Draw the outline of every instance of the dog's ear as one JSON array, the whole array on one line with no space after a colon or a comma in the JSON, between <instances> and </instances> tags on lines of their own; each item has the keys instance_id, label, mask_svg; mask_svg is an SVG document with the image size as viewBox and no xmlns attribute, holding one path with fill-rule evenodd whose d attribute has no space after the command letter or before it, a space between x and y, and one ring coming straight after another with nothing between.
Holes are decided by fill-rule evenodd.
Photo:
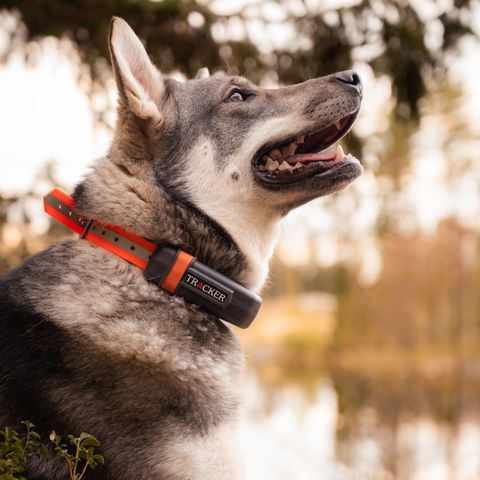
<instances>
[{"instance_id":1,"label":"dog's ear","mask_svg":"<svg viewBox=\"0 0 480 480\"><path fill-rule=\"evenodd\" d=\"M157 69L150 60L143 45L130 26L122 19L118 17L113 17L111 22L109 38L109 45L115 77L121 100L126 101L128 106L138 117L155 121L161 120L161 113L159 108L164 92L164 85L161 73Z\"/></svg>"}]
</instances>

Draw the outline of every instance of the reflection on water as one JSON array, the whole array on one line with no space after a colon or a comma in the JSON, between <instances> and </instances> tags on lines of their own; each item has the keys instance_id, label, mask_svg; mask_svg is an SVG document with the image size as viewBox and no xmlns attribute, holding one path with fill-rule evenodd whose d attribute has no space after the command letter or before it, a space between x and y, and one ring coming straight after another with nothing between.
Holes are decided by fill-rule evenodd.
<instances>
[{"instance_id":1,"label":"reflection on water","mask_svg":"<svg viewBox=\"0 0 480 480\"><path fill-rule=\"evenodd\" d=\"M306 479L327 478L333 474L335 433L338 413L337 396L331 385L321 382L312 398L308 396L299 388L287 388L276 391L266 390L252 377L249 382L247 393L247 404L248 420L245 424L242 432L246 453L246 476L247 480L260 479Z\"/></svg>"},{"instance_id":2,"label":"reflection on water","mask_svg":"<svg viewBox=\"0 0 480 480\"><path fill-rule=\"evenodd\" d=\"M443 379L433 383L419 378L365 380L342 374L332 373L317 379L314 388L293 384L272 386L260 382L258 376L252 374L247 381L245 421L242 428L242 441L246 459L246 480L462 480L480 480L480 405L476 405L477 391L470 382L467 388L458 389L458 377L453 384Z\"/></svg>"}]
</instances>

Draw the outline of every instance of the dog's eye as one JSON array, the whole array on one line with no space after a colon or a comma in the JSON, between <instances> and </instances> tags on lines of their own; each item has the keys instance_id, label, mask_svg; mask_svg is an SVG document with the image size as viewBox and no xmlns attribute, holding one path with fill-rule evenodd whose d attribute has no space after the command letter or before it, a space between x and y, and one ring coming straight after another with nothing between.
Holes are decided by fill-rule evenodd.
<instances>
[{"instance_id":1,"label":"dog's eye","mask_svg":"<svg viewBox=\"0 0 480 480\"><path fill-rule=\"evenodd\" d=\"M239 90L233 90L235 91L231 92L227 99L224 101L229 102L240 102L244 101L249 97L247 96L249 95L245 94Z\"/></svg>"}]
</instances>

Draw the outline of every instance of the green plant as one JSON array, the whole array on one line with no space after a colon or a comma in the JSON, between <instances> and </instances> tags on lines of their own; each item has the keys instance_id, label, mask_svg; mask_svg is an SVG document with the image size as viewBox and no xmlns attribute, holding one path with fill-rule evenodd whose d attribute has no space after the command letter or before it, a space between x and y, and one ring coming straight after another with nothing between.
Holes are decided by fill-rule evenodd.
<instances>
[{"instance_id":1,"label":"green plant","mask_svg":"<svg viewBox=\"0 0 480 480\"><path fill-rule=\"evenodd\" d=\"M78 438L68 434L68 440L74 451L73 453L69 450L72 448L61 442L61 437L53 430L50 434L50 439L55 446L57 457L66 461L69 469L70 480L81 480L89 467L94 469L100 464L104 464L104 460L103 456L95 452L95 448L100 447L100 442L93 436L83 431Z\"/></svg>"},{"instance_id":2,"label":"green plant","mask_svg":"<svg viewBox=\"0 0 480 480\"><path fill-rule=\"evenodd\" d=\"M44 458L48 456L49 447L41 442L41 437L35 430L35 425L27 421L21 422L25 429L25 434L19 434L16 430L6 427L0 431L0 480L27 480L24 474L28 460L33 457ZM82 480L89 468L94 469L99 465L105 463L102 455L96 453L96 448L100 447L100 442L93 436L84 432L78 437L67 435L69 446L62 442L62 438L52 430L50 437L56 456L67 463L68 467L70 480Z\"/></svg>"},{"instance_id":3,"label":"green plant","mask_svg":"<svg viewBox=\"0 0 480 480\"><path fill-rule=\"evenodd\" d=\"M23 420L22 424L25 428L26 432L24 436L20 436L16 430L6 427L0 433L0 480L26 480L23 474L27 460L34 456L42 456L46 455L46 448L40 443L40 436L35 430L35 424Z\"/></svg>"}]
</instances>

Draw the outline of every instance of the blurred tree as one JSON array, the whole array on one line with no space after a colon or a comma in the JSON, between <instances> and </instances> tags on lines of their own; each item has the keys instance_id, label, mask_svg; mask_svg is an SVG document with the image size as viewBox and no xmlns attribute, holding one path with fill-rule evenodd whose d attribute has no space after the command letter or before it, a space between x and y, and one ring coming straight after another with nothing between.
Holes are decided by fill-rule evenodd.
<instances>
[{"instance_id":1,"label":"blurred tree","mask_svg":"<svg viewBox=\"0 0 480 480\"><path fill-rule=\"evenodd\" d=\"M107 0L100 2L89 0L62 1L58 0L0 0L0 7L18 14L26 27L10 31L10 47L6 49L4 59L23 42L48 36L67 37L78 47L84 62L90 67L93 78L100 78L105 69L107 54L106 41L110 17L116 15L124 17L148 45L148 49L154 61L166 72L178 69L191 77L199 67L207 66L214 70L227 68L233 73L240 73L258 82L273 72L280 81L289 83L300 81L350 67L354 61L360 59L370 64L377 73L386 75L391 78L396 104L395 113L400 118L418 117L419 100L425 95L427 77L441 79L447 53L455 49L460 38L473 32L468 19L475 0L454 0L454 5L446 11L439 9L437 15L425 20L425 15L404 0L362 0L350 8L325 9L309 7L307 1L261 0L249 3L239 2L236 10L230 3L229 7L234 13L223 15L216 13L212 2L189 0ZM267 55L255 46L248 33L253 21L265 27L274 24L290 25L295 29L297 41L287 49L276 49ZM212 34L217 27L226 32L232 21L243 24L244 34L240 40ZM284 15L270 18L271 7L279 7ZM432 30L438 32L432 46Z\"/></svg>"},{"instance_id":2,"label":"blurred tree","mask_svg":"<svg viewBox=\"0 0 480 480\"><path fill-rule=\"evenodd\" d=\"M349 289L340 295L340 323L337 333L337 347L341 349L345 347L362 349L368 347L377 352L387 350L402 351L409 356L419 352L454 352L457 359L475 356L478 351L480 301L477 293L480 286L480 239L477 231L462 226L452 217L441 224L436 235L429 236L419 233L410 235L389 233L382 242L382 254L384 265L380 280L372 286L361 285L352 269L347 272Z\"/></svg>"},{"instance_id":3,"label":"blurred tree","mask_svg":"<svg viewBox=\"0 0 480 480\"><path fill-rule=\"evenodd\" d=\"M42 204L42 195L47 191L55 186L62 188L61 184L55 176L52 162L43 166L32 181L32 185L28 192L21 194L7 196L0 194L0 274L5 271L18 265L26 258L43 249L53 242L63 238L70 233L64 226L49 217L45 217L49 222L47 230L41 233L35 229L33 224L35 212L28 206L36 205L40 208Z\"/></svg>"}]
</instances>

